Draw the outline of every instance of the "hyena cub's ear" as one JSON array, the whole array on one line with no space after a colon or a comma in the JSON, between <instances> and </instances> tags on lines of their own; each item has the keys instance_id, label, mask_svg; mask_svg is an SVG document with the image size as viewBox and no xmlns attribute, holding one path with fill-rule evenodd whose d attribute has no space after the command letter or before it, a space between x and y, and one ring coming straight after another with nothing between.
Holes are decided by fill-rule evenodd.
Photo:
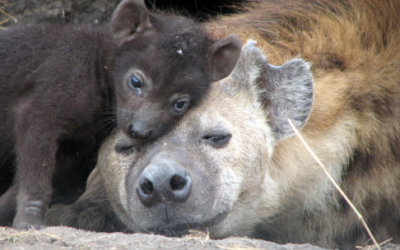
<instances>
[{"instance_id":1,"label":"hyena cub's ear","mask_svg":"<svg viewBox=\"0 0 400 250\"><path fill-rule=\"evenodd\" d=\"M242 56L235 72L239 72L241 76L240 82L245 82L247 86L260 104L264 106L267 111L269 123L277 141L294 133L288 123L287 119L290 118L298 130L301 129L306 123L311 112L313 101L313 88L312 77L310 71L310 66L304 61L300 59L295 59L288 62L281 66L276 66L269 64L269 61L264 57L254 41L248 41L246 45L243 47Z\"/></svg>"},{"instance_id":2,"label":"hyena cub's ear","mask_svg":"<svg viewBox=\"0 0 400 250\"><path fill-rule=\"evenodd\" d=\"M232 71L236 65L239 59L242 50L242 46L240 38L235 34L231 34L224 39L220 40L216 42L209 48L209 52L208 56L209 60L209 65L211 69L212 75L212 81L218 81L228 76Z\"/></svg>"},{"instance_id":3,"label":"hyena cub's ear","mask_svg":"<svg viewBox=\"0 0 400 250\"><path fill-rule=\"evenodd\" d=\"M149 12L145 5L143 0L123 0L117 7L112 16L111 25L112 32L115 39L121 42L131 39L136 33L146 29L153 28L149 18Z\"/></svg>"}]
</instances>

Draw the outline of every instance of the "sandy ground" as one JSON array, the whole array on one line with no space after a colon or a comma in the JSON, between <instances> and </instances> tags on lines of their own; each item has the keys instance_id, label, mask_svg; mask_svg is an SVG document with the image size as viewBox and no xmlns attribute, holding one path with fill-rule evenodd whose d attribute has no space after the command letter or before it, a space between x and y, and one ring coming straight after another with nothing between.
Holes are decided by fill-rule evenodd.
<instances>
[{"instance_id":1,"label":"sandy ground","mask_svg":"<svg viewBox=\"0 0 400 250\"><path fill-rule=\"evenodd\" d=\"M206 234L199 232L192 232L192 234L182 237L167 237L158 235L144 234L138 233L134 234L118 233L99 233L65 227L49 227L42 230L36 230L20 231L7 227L0 227L0 249L5 250L61 249L74 249L85 250L94 249L98 250L107 249L111 250L126 249L188 249L201 250L199 249L216 250L254 250L258 249L279 250L299 250L303 249L316 250L323 250L321 248L307 244L291 244L281 245L266 241L239 237L232 237L220 240L212 240L208 238ZM390 250L400 250L400 245L386 244L381 249ZM362 249L368 250L375 249L372 245Z\"/></svg>"},{"instance_id":2,"label":"sandy ground","mask_svg":"<svg viewBox=\"0 0 400 250\"><path fill-rule=\"evenodd\" d=\"M318 250L322 248L312 246L307 244L301 245L288 244L286 245L280 245L265 241L245 238L233 237L221 240L210 240L205 233L194 232L190 235L178 238L147 234L105 233L98 233L66 227L51 227L41 230L18 231L8 227L0 227L0 249L26 250L41 249L80 249L85 250L94 249L98 250L103 249L175 249L198 249L219 250L223 249L230 250L251 250L258 249L281 250L296 250L305 249Z\"/></svg>"}]
</instances>

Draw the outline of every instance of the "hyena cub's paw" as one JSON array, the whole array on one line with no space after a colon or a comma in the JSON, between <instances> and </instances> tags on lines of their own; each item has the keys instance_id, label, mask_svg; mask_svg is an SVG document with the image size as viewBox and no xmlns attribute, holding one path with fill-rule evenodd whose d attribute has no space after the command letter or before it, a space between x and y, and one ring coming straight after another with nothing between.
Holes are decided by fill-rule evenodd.
<instances>
[{"instance_id":1,"label":"hyena cub's paw","mask_svg":"<svg viewBox=\"0 0 400 250\"><path fill-rule=\"evenodd\" d=\"M36 200L38 201L26 201L21 204L23 205L19 205L17 213L14 219L13 226L16 229L20 230L24 230L32 228L37 229L42 229L46 227L45 223L44 222L44 214L46 210L46 209L43 205L42 201Z\"/></svg>"}]
</instances>

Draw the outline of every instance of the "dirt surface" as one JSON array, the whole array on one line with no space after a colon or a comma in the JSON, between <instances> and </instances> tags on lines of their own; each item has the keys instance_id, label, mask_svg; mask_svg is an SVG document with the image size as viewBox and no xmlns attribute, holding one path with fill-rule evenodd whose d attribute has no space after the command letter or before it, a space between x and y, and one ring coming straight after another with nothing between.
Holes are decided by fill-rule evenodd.
<instances>
[{"instance_id":1,"label":"dirt surface","mask_svg":"<svg viewBox=\"0 0 400 250\"><path fill-rule=\"evenodd\" d=\"M137 233L133 234L119 233L99 233L65 227L50 227L40 230L18 231L8 227L0 227L0 249L30 250L31 249L80 249L85 250L94 249L98 250L103 249L111 249L115 250L120 249L188 249L199 250L203 249L212 250L219 250L223 249L230 250L254 250L258 249L279 250L300 250L304 249L311 250L323 250L323 248L318 247L307 244L291 244L281 245L266 241L239 237L232 237L220 240L211 240L205 233L193 231L192 234L181 237L168 237L157 235L145 234ZM400 245L386 244L381 249L390 250L400 250ZM362 248L365 250L373 250L374 246L369 246Z\"/></svg>"},{"instance_id":2,"label":"dirt surface","mask_svg":"<svg viewBox=\"0 0 400 250\"><path fill-rule=\"evenodd\" d=\"M0 227L0 249L28 250L33 249L80 249L84 250L91 249L172 249L198 249L219 250L223 249L232 250L258 249L281 250L299 250L303 249L318 250L322 248L312 246L307 244L299 245L288 244L282 245L260 240L253 240L246 238L233 237L221 240L210 240L205 233L194 232L190 235L185 236L181 238L167 237L156 235L145 234L105 233L97 233L65 227L51 227L41 230L18 231L10 228Z\"/></svg>"}]
</instances>

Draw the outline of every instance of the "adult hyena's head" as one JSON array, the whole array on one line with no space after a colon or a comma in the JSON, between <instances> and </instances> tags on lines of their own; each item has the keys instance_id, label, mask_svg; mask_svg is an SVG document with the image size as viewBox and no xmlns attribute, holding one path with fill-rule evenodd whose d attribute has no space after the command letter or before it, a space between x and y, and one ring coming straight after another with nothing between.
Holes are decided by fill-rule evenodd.
<instances>
[{"instance_id":1,"label":"adult hyena's head","mask_svg":"<svg viewBox=\"0 0 400 250\"><path fill-rule=\"evenodd\" d=\"M282 66L272 66L256 47L254 42L250 41L243 49L241 58L231 76L211 86L209 94L202 104L189 111L174 130L155 141L134 148L121 132L116 134L103 148L99 164L108 194L116 212L132 231L152 232L170 235L180 234L191 228L203 230L208 229L211 237L221 237L229 235L250 235L262 218L274 215L279 206L281 191L279 184L270 172L269 165L277 142L291 135L292 131L287 123L287 118L292 119L297 128L302 128L309 116L313 99L312 79L307 64L301 60L293 60Z\"/></svg>"},{"instance_id":2,"label":"adult hyena's head","mask_svg":"<svg viewBox=\"0 0 400 250\"><path fill-rule=\"evenodd\" d=\"M207 92L211 82L217 81L229 75L235 66L240 55L241 49L241 42L238 36L232 34L226 38L218 41L210 38L205 34L204 30L193 21L187 18L159 13L150 13L146 8L142 0L124 0L118 7L113 15L111 23L113 34L119 44L116 50L113 69L115 81L115 89L117 105L117 116L118 124L127 136L137 139L153 139L165 133L177 123L189 108L196 106Z\"/></svg>"}]
</instances>

